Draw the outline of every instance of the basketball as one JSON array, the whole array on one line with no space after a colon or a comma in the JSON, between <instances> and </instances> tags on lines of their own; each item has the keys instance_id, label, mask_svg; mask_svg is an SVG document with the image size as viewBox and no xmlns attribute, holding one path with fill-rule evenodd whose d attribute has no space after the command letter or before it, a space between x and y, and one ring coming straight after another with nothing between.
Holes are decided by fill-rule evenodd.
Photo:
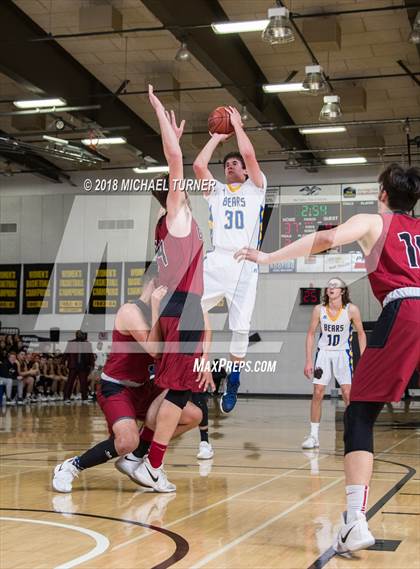
<instances>
[{"instance_id":1,"label":"basketball","mask_svg":"<svg viewBox=\"0 0 420 569\"><path fill-rule=\"evenodd\" d=\"M226 134L230 134L234 129L231 123L229 114L227 110L223 107L218 107L209 115L208 122L208 128L211 133Z\"/></svg>"}]
</instances>

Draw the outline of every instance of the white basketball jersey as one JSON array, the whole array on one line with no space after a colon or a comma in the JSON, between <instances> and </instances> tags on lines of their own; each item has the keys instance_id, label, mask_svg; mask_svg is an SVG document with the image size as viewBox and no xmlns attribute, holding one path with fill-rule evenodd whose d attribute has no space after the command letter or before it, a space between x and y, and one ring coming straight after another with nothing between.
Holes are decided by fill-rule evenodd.
<instances>
[{"instance_id":1,"label":"white basketball jersey","mask_svg":"<svg viewBox=\"0 0 420 569\"><path fill-rule=\"evenodd\" d=\"M257 248L261 245L263 215L265 202L265 195L267 184L266 178L263 173L263 188L258 188L249 178L243 183L223 184L217 180L210 194L206 196L209 206L209 221L212 243L213 247L235 251L243 247Z\"/></svg>"},{"instance_id":2,"label":"white basketball jersey","mask_svg":"<svg viewBox=\"0 0 420 569\"><path fill-rule=\"evenodd\" d=\"M348 305L342 308L338 315L334 319L330 315L327 306L322 305L320 312L320 325L321 331L318 343L318 348L323 350L330 351L351 350L352 334L353 328L348 312Z\"/></svg>"}]
</instances>

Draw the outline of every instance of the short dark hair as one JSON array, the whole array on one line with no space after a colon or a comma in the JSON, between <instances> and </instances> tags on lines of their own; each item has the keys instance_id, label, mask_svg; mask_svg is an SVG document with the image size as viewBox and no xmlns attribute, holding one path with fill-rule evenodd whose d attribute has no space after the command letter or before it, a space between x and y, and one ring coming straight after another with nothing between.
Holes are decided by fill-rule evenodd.
<instances>
[{"instance_id":1,"label":"short dark hair","mask_svg":"<svg viewBox=\"0 0 420 569\"><path fill-rule=\"evenodd\" d=\"M163 179L164 181L163 185L163 189L156 189L152 190L152 194L158 201L161 206L165 209L166 209L166 203L168 194L169 186L169 174L164 174L166 175L159 176L154 179L156 180Z\"/></svg>"},{"instance_id":2,"label":"short dark hair","mask_svg":"<svg viewBox=\"0 0 420 569\"><path fill-rule=\"evenodd\" d=\"M383 190L387 192L389 207L393 210L409 211L413 209L420 197L420 170L414 167L405 168L396 163L392 163L379 175L379 181Z\"/></svg>"},{"instance_id":3,"label":"short dark hair","mask_svg":"<svg viewBox=\"0 0 420 569\"><path fill-rule=\"evenodd\" d=\"M239 152L235 151L232 151L225 155L224 159L223 160L223 167L225 167L226 163L229 159L234 158L238 159L241 163L243 168L246 169L246 165L244 160L242 156Z\"/></svg>"}]
</instances>

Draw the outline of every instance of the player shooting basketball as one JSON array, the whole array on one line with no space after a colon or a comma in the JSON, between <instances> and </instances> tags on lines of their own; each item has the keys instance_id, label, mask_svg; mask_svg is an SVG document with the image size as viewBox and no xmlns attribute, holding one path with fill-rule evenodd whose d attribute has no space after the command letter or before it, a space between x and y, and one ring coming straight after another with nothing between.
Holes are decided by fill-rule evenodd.
<instances>
[{"instance_id":1,"label":"player shooting basketball","mask_svg":"<svg viewBox=\"0 0 420 569\"><path fill-rule=\"evenodd\" d=\"M318 253L331 248L357 241L366 257L366 266L373 293L384 307L354 375L350 396L350 402L344 416L345 465L347 508L334 547L339 554L367 548L376 542L369 530L365 516L369 487L373 466L373 426L385 402L399 401L415 369L420 369L420 220L408 215L420 198L420 171L415 168L405 169L394 163L385 169L379 177L380 188L378 198L379 214L357 214L336 228L310 234L279 250L269 254L252 249L243 248L234 255L239 262L245 259L263 264L274 263Z\"/></svg>"},{"instance_id":2,"label":"player shooting basketball","mask_svg":"<svg viewBox=\"0 0 420 569\"><path fill-rule=\"evenodd\" d=\"M240 368L247 352L249 333L256 295L258 276L258 267L247 262L236 264L233 258L234 251L241 247L260 247L260 242L267 181L259 166L252 143L244 130L240 114L235 107L226 107L225 109L237 140L239 152L232 152L226 155L223 161L225 176L225 183L216 180L210 192L205 192L204 196L208 203L213 250L207 254L204 264L204 291L202 301L204 311L208 311L226 297L229 311L229 326L232 333L230 348L230 356L234 366L227 379L226 388L220 402L221 412L228 413L235 407L240 380ZM215 180L208 166L215 149L231 135L210 132L211 137L194 162L193 167L196 177L203 180ZM230 131L224 126L221 131Z\"/></svg>"}]
</instances>

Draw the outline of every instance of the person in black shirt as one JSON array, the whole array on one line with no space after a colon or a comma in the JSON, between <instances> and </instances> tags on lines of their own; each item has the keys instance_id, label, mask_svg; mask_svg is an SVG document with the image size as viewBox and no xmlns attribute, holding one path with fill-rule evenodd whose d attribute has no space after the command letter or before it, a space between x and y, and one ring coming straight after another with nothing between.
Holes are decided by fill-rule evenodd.
<instances>
[{"instance_id":1,"label":"person in black shirt","mask_svg":"<svg viewBox=\"0 0 420 569\"><path fill-rule=\"evenodd\" d=\"M16 354L13 352L9 352L6 359L0 365L0 383L5 384L6 392L6 404L9 405L13 404L11 396L12 395L13 379L18 379L18 367L16 361Z\"/></svg>"}]
</instances>

